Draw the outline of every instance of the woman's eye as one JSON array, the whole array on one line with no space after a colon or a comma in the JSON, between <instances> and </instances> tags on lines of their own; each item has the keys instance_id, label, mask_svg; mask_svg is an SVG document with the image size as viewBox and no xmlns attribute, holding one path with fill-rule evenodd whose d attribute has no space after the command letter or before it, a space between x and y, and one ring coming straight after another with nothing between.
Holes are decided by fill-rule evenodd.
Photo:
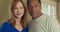
<instances>
[{"instance_id":1,"label":"woman's eye","mask_svg":"<svg viewBox=\"0 0 60 32\"><path fill-rule=\"evenodd\" d=\"M16 9L18 8L13 8Z\"/></svg>"},{"instance_id":2,"label":"woman's eye","mask_svg":"<svg viewBox=\"0 0 60 32\"><path fill-rule=\"evenodd\" d=\"M20 9L23 9L23 7L20 7Z\"/></svg>"}]
</instances>

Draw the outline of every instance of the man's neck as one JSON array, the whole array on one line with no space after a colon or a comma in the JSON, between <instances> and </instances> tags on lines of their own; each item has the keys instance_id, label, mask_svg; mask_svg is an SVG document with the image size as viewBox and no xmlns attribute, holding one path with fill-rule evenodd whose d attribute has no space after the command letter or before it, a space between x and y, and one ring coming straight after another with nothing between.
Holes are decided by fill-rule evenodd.
<instances>
[{"instance_id":1,"label":"man's neck","mask_svg":"<svg viewBox=\"0 0 60 32\"><path fill-rule=\"evenodd\" d=\"M37 19L38 18L42 15L44 14L42 13L41 13L36 17L32 19Z\"/></svg>"}]
</instances>

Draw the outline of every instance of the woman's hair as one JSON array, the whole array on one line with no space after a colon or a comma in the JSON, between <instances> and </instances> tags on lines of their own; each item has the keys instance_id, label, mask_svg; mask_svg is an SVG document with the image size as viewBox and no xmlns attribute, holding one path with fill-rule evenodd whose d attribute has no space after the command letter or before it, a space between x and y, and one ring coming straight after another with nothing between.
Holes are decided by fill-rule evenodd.
<instances>
[{"instance_id":1,"label":"woman's hair","mask_svg":"<svg viewBox=\"0 0 60 32\"><path fill-rule=\"evenodd\" d=\"M24 15L22 17L20 22L23 27L26 26L27 21L26 23L27 19L26 18L27 11L26 6L25 8L24 4L22 0L14 0L11 5L11 10L12 14L11 19L8 20L8 24L9 23L13 26L15 26L16 20L15 22L14 16L15 18L13 10L19 1L20 2L23 4L24 10Z\"/></svg>"}]
</instances>

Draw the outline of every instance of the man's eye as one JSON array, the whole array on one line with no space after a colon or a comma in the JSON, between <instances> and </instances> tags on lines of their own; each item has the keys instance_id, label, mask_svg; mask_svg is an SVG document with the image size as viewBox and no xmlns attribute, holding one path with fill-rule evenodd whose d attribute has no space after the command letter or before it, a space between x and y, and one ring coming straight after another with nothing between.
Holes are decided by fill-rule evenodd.
<instances>
[{"instance_id":1,"label":"man's eye","mask_svg":"<svg viewBox=\"0 0 60 32\"><path fill-rule=\"evenodd\" d=\"M37 7L37 5L34 6Z\"/></svg>"},{"instance_id":2,"label":"man's eye","mask_svg":"<svg viewBox=\"0 0 60 32\"><path fill-rule=\"evenodd\" d=\"M31 8L33 8L33 6L28 7Z\"/></svg>"}]
</instances>

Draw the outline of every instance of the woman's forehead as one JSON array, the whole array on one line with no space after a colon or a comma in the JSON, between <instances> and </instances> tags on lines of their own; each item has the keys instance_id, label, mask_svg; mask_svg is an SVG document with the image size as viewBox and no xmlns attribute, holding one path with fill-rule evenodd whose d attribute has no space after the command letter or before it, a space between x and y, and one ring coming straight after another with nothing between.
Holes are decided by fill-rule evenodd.
<instances>
[{"instance_id":1,"label":"woman's forehead","mask_svg":"<svg viewBox=\"0 0 60 32\"><path fill-rule=\"evenodd\" d=\"M22 6L24 5L20 2L19 2L15 5L18 6Z\"/></svg>"}]
</instances>

